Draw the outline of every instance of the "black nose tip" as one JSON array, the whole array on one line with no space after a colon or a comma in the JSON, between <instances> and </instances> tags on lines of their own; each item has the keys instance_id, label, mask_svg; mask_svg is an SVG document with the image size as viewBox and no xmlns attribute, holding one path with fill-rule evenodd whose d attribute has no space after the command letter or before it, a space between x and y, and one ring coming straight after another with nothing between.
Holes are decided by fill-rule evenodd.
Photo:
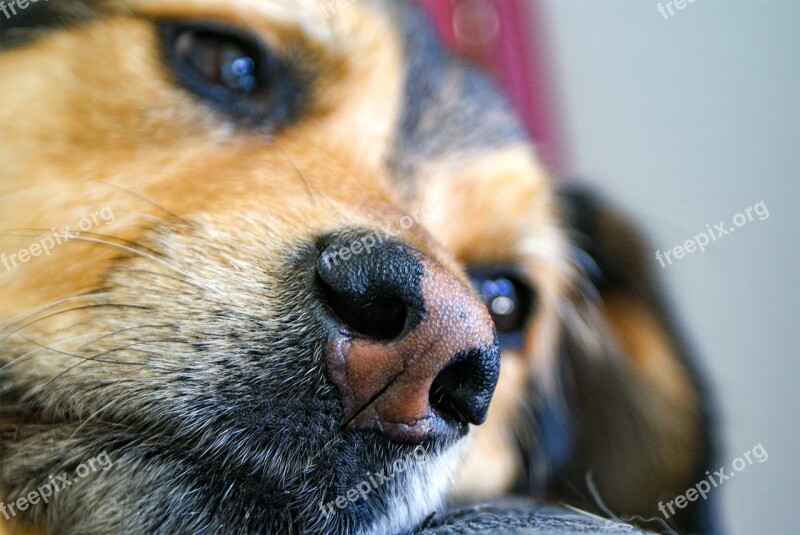
<instances>
[{"instance_id":1,"label":"black nose tip","mask_svg":"<svg viewBox=\"0 0 800 535\"><path fill-rule=\"evenodd\" d=\"M420 286L423 270L421 263L404 247L396 243L365 247L360 238L349 241L338 241L327 247L319 259L318 269L323 296L335 315L349 328L360 335L376 340L392 340L419 322L424 311ZM356 248L353 244L361 244L362 248Z\"/></svg>"},{"instance_id":2,"label":"black nose tip","mask_svg":"<svg viewBox=\"0 0 800 535\"><path fill-rule=\"evenodd\" d=\"M418 251L398 242L375 243L366 248L363 238L336 241L325 246L317 265L321 297L328 307L333 321L340 327L326 347L326 362L329 378L338 387L344 402L344 424L349 427L377 430L397 441L418 442L438 431L484 422L499 372L499 350L493 323L484 305L471 288L442 266Z\"/></svg>"},{"instance_id":3,"label":"black nose tip","mask_svg":"<svg viewBox=\"0 0 800 535\"><path fill-rule=\"evenodd\" d=\"M447 367L436 376L430 390L430 402L432 407L442 415L463 424L470 423L478 425L485 421L496 381L497 365L499 361L499 348L495 345L485 347L459 353Z\"/></svg>"}]
</instances>

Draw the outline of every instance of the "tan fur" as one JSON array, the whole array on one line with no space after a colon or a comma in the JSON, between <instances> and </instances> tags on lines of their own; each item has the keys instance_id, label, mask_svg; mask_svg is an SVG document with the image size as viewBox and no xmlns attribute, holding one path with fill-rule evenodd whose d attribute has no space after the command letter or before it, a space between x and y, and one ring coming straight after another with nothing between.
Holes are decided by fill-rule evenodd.
<instances>
[{"instance_id":1,"label":"tan fur","mask_svg":"<svg viewBox=\"0 0 800 535\"><path fill-rule=\"evenodd\" d=\"M619 467L618 475L613 476L615 489L612 496L636 496L636 513L644 515L657 514L652 508L665 487L673 489L675 493L680 494L682 484L691 478L698 459L690 453L693 445L699 442L701 432L691 411L701 403L690 383L687 370L680 363L662 327L645 306L633 299L620 296L612 296L605 299L605 315L616 339L622 348L622 354L632 360L632 371L651 397L645 403L653 405L653 419L661 422L660 434L663 439L650 446L662 448L651 470L652 474L669 474L667 480L659 480L651 476L650 484L642 485L638 476L624 477L624 469ZM626 507L632 508L630 499Z\"/></svg>"},{"instance_id":2,"label":"tan fur","mask_svg":"<svg viewBox=\"0 0 800 535\"><path fill-rule=\"evenodd\" d=\"M132 190L177 214L209 213L208 204L221 211L225 196L240 210L247 208L238 203L246 191L265 196L251 201L271 203L293 192L297 198L308 197L295 165L322 197L338 196L355 207L362 203L379 207L363 190L362 184L381 182L374 160L381 159L396 112L390 108L402 82L396 46L388 27L367 26L374 31L356 32L366 40L353 44L359 51L374 50L379 61L359 52L359 62L335 69L340 78L322 85L319 101L331 110L278 140L287 153L267 147L263 141L220 125L184 93L170 86L161 66L151 27L143 21L126 17L96 23L49 37L29 47L7 53L0 64L2 78L0 120L20 125L0 147L0 165L6 170L1 201L5 228L43 229L60 228L83 217L93 209L110 204L123 219L117 236L134 239L143 216L164 216L153 207L114 189L88 180L108 182ZM0 309L8 313L45 302L64 293L90 287L114 250L91 254L79 247L64 247L57 262L32 262L22 271L1 275L4 286L17 289L0 297ZM312 54L324 50L335 57L325 58L324 65L338 65L347 55L316 42ZM52 281L64 265L74 266L75 274L67 283L62 275L55 289ZM347 135L347 154L328 140ZM92 65L112 65L114 69L93 69ZM305 157L306 151L316 153L315 160ZM357 174L369 175L369 179L358 179ZM212 17L219 12L203 12Z\"/></svg>"},{"instance_id":3,"label":"tan fur","mask_svg":"<svg viewBox=\"0 0 800 535\"><path fill-rule=\"evenodd\" d=\"M559 333L560 303L575 277L547 172L542 169L530 144L521 143L500 149L453 154L426 163L412 191L392 183L384 166L398 121L405 73L401 42L391 23L368 2L348 2L330 18L311 0L133 0L110 3L102 19L61 31L0 55L0 124L15 126L0 130L0 253L21 250L53 228L61 229L107 206L114 210L115 224L98 228L11 272L0 271L0 321L22 320L26 334L42 345L57 342L61 327L73 334L86 334L78 320L92 318L83 312L66 319L54 314L92 301L74 296L97 289L109 280L134 282L137 278L117 271L120 259L134 258L143 251L165 249L152 230L161 228L179 249L208 247L208 263L234 268L243 266L275 271L271 254L345 226L384 227L409 214L424 213L423 223L395 233L465 280L463 265L514 263L528 276L538 296L537 312L529 322L524 349L504 355L499 383L486 425L475 430L471 451L456 488L460 496L492 496L508 490L523 466L510 429L523 425L519 413L528 379L546 377L552 370ZM308 114L273 137L241 129L176 86L162 61L152 21L167 17L215 19L249 29L278 50L284 50L316 74ZM621 343L634 355L634 370L664 397L664 407L696 403L655 321L636 304L620 299L607 303L607 316ZM69 359L30 358L24 364L26 373L51 379L73 364ZM673 466L677 481L686 476L682 466ZM262 255L252 254L254 247L263 247ZM682 441L695 439L689 429Z\"/></svg>"},{"instance_id":4,"label":"tan fur","mask_svg":"<svg viewBox=\"0 0 800 535\"><path fill-rule=\"evenodd\" d=\"M630 357L635 370L644 376L647 382L673 403L684 405L694 405L698 403L696 393L690 385L686 370L680 365L671 345L658 322L644 305L631 298L613 295L604 299L606 317L624 349L624 354Z\"/></svg>"},{"instance_id":5,"label":"tan fur","mask_svg":"<svg viewBox=\"0 0 800 535\"><path fill-rule=\"evenodd\" d=\"M536 277L547 271L536 269L561 247L545 176L528 147L522 146L461 166L449 161L426 172L429 185L403 211L400 201L391 194L381 168L397 116L403 74L398 43L390 25L365 6L350 5L328 20L310 2L129 1L123 9L113 6L105 19L48 36L28 46L7 52L0 59L0 123L17 125L0 140L0 168L4 168L0 205L5 232L0 242L4 251L17 251L53 228L60 229L107 205L114 210L116 224L92 231L105 236L83 236L93 242L74 241L57 248L49 258L34 258L22 268L0 275L0 319L6 320L54 301L98 287L113 260L134 242L151 247L142 232L170 212L183 219L234 226L258 217L288 244L301 238L295 229L302 228L306 237L344 225L394 223L417 207L433 207L428 223L432 238L418 226L401 237L457 270L455 262L519 261ZM150 19L169 16L211 18L235 23L252 30L278 49L285 48L321 74L313 92L313 115L286 130L272 143L230 127L174 85L162 65ZM505 426L520 393L525 366L511 373L506 369L486 437ZM477 439L493 462L507 465L498 482L485 488L501 491L513 474L507 442ZM40 343L49 340L48 331L60 327L57 319L40 319L77 304L69 302L33 315ZM52 377L64 370L65 361L30 359L29 372ZM476 482L486 471L475 469ZM172 228L177 235L190 229Z\"/></svg>"}]
</instances>

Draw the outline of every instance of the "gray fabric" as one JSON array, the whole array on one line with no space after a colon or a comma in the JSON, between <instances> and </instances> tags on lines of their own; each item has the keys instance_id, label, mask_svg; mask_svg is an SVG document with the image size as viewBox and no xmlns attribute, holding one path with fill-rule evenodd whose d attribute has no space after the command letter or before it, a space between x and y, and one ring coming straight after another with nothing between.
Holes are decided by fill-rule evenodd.
<instances>
[{"instance_id":1,"label":"gray fabric","mask_svg":"<svg viewBox=\"0 0 800 535\"><path fill-rule=\"evenodd\" d=\"M509 500L501 502L467 507L447 512L445 515L430 518L423 527L414 534L419 535L515 534L560 535L575 533L586 534L641 534L646 533L636 528L558 507L541 505L522 500Z\"/></svg>"}]
</instances>

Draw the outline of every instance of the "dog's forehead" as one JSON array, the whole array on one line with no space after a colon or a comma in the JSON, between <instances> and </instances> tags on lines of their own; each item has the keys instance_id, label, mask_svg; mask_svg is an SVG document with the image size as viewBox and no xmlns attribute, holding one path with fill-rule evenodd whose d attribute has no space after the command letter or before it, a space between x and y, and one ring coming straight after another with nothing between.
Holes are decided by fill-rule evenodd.
<instances>
[{"instance_id":1,"label":"dog's forehead","mask_svg":"<svg viewBox=\"0 0 800 535\"><path fill-rule=\"evenodd\" d=\"M269 36L274 44L286 46L298 38L333 57L339 55L357 56L368 52L358 45L367 42L361 34L368 33L368 23L378 17L394 28L403 67L397 75L402 78L402 100L393 149L389 157L390 167L401 177L415 175L421 161L459 150L489 150L525 140L524 131L494 86L482 75L455 60L443 50L429 23L411 0L49 0L28 5L10 17L0 17L0 48L28 40L58 28L84 23L110 11L138 13L155 18L209 18L250 25L259 28L282 28Z\"/></svg>"},{"instance_id":2,"label":"dog's forehead","mask_svg":"<svg viewBox=\"0 0 800 535\"><path fill-rule=\"evenodd\" d=\"M460 152L489 151L526 141L526 135L515 115L492 83L476 70L457 60L443 49L429 22L413 0L234 0L223 3L216 0L127 0L127 4L134 9L153 12L161 16L189 17L214 15L218 17L264 21L264 27L280 26L289 31L274 33L273 38L290 40L300 38L333 57L340 53L353 59L380 51L358 48L363 44L375 45L375 41L366 37L379 20L393 28L403 67L396 75L402 79L402 100L388 163L396 176L406 178L415 176L424 161Z\"/></svg>"},{"instance_id":3,"label":"dog's forehead","mask_svg":"<svg viewBox=\"0 0 800 535\"><path fill-rule=\"evenodd\" d=\"M32 118L27 127L54 129L52 117L65 118L59 128L70 133L70 146L61 151L69 157L89 148L105 156L105 172L129 173L135 163L116 156L122 139L154 157L167 151L176 158L187 151L181 139L191 139L191 151L203 152L206 164L224 156L221 142L240 138L253 144L247 160L267 149L259 132L218 126L226 117L208 114L206 104L174 89L174 79L159 63L155 34L147 24L164 19L209 20L236 26L257 36L292 62L311 65L310 71L321 73L309 98L326 106L324 113L308 113L286 130L274 133L279 145L310 147L296 163L305 171L324 173L357 172L364 182L392 179L397 195L410 202L403 208L430 208L429 231L458 257L486 261L517 251L526 235L549 224L552 218L545 172L540 168L522 127L494 85L484 76L446 52L413 0L51 0L29 5L24 26L12 29L41 36L57 22L70 28L60 37L9 61L8 65L27 65L47 53L65 62L65 68L54 72L29 72L63 88L70 95L62 101L17 91L10 95L24 105L42 98L48 120ZM165 173L135 173L139 181L128 186L162 192L161 182L174 179ZM197 185L204 190L232 182L221 179L230 166L215 169L215 179ZM332 172L329 162L317 163L327 153L347 164ZM117 121L105 121L93 109L109 108ZM134 132L162 132L163 144ZM340 188L335 175L323 187ZM149 113L154 108L171 110L169 115ZM93 108L75 105L83 101L93 102ZM208 128L195 127L198 116ZM8 25L0 29L1 41Z\"/></svg>"}]
</instances>

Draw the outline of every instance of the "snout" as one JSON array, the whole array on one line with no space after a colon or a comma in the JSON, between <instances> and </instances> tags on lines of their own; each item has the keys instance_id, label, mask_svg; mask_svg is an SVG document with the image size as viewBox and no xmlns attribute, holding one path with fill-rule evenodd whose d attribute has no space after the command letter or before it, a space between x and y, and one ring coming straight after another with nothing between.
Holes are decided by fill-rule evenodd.
<instances>
[{"instance_id":1,"label":"snout","mask_svg":"<svg viewBox=\"0 0 800 535\"><path fill-rule=\"evenodd\" d=\"M334 328L325 348L326 367L329 378L339 390L343 403L343 426L352 429L377 431L398 442L419 443L433 437L465 432L468 424L481 424L485 419L499 373L499 348L493 322L484 305L470 288L445 268L419 251L396 241L386 241L367 249L352 246L363 241L351 238L328 240L317 262L319 292Z\"/></svg>"}]
</instances>

